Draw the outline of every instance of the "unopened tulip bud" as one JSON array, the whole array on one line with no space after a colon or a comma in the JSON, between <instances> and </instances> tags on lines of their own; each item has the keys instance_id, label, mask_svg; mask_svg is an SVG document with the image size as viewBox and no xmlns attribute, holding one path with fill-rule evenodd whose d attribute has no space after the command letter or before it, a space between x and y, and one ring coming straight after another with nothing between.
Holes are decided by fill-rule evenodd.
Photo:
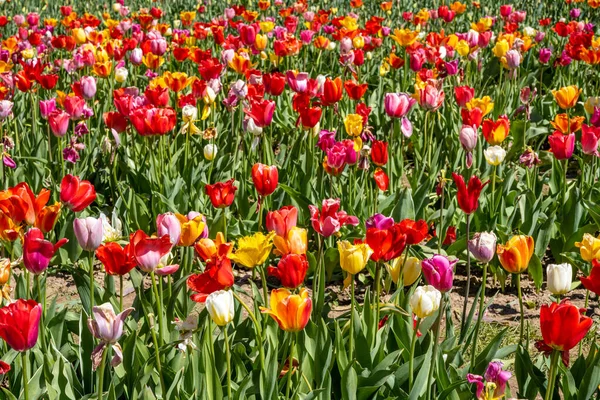
<instances>
[{"instance_id":1,"label":"unopened tulip bud","mask_svg":"<svg viewBox=\"0 0 600 400\"><path fill-rule=\"evenodd\" d=\"M417 287L410 299L410 304L413 312L418 318L423 319L431 315L439 309L441 298L441 293L432 286L429 285Z\"/></svg>"},{"instance_id":2,"label":"unopened tulip bud","mask_svg":"<svg viewBox=\"0 0 600 400\"><path fill-rule=\"evenodd\" d=\"M492 146L485 150L484 151L484 155L486 160L489 164L493 166L497 166L501 164L506 156L506 151L502 147L498 146Z\"/></svg>"},{"instance_id":3,"label":"unopened tulip bud","mask_svg":"<svg viewBox=\"0 0 600 400\"><path fill-rule=\"evenodd\" d=\"M205 159L209 161L211 161L216 157L218 149L216 145L212 144L206 144L203 150Z\"/></svg>"},{"instance_id":4,"label":"unopened tulip bud","mask_svg":"<svg viewBox=\"0 0 600 400\"><path fill-rule=\"evenodd\" d=\"M403 283L405 287L410 286L418 279L421 273L421 261L415 257L409 257L404 261L406 256L404 255L395 259L386 267L391 276L393 282L397 285L401 274L403 278Z\"/></svg>"},{"instance_id":5,"label":"unopened tulip bud","mask_svg":"<svg viewBox=\"0 0 600 400\"><path fill-rule=\"evenodd\" d=\"M122 67L123 68L117 68L115 71L115 81L119 83L122 83L126 81L128 76L128 71L127 69Z\"/></svg>"},{"instance_id":6,"label":"unopened tulip bud","mask_svg":"<svg viewBox=\"0 0 600 400\"><path fill-rule=\"evenodd\" d=\"M212 293L206 298L205 306L212 320L219 326L224 326L233 320L235 314L234 305L234 300L232 292L220 290Z\"/></svg>"},{"instance_id":7,"label":"unopened tulip bud","mask_svg":"<svg viewBox=\"0 0 600 400\"><path fill-rule=\"evenodd\" d=\"M76 218L73 222L73 229L78 242L84 251L95 251L101 243L103 238L103 227L102 220L91 217L85 218Z\"/></svg>"},{"instance_id":8,"label":"unopened tulip bud","mask_svg":"<svg viewBox=\"0 0 600 400\"><path fill-rule=\"evenodd\" d=\"M561 295L566 293L571 290L572 277L572 269L571 265L567 263L561 264L549 264L547 267L547 287L550 292L555 295Z\"/></svg>"},{"instance_id":9,"label":"unopened tulip bud","mask_svg":"<svg viewBox=\"0 0 600 400\"><path fill-rule=\"evenodd\" d=\"M468 241L468 249L474 257L474 258L483 263L487 263L491 261L495 254L496 246L496 235L492 232L483 232L479 233L476 233L471 240Z\"/></svg>"}]
</instances>

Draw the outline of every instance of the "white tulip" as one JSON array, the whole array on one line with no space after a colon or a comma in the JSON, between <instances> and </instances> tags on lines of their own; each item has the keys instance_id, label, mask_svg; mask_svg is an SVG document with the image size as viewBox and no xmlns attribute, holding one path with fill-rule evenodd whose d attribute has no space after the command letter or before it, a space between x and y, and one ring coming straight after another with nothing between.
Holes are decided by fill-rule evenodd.
<instances>
[{"instance_id":1,"label":"white tulip","mask_svg":"<svg viewBox=\"0 0 600 400\"><path fill-rule=\"evenodd\" d=\"M205 306L213 321L219 326L224 326L233 320L235 311L234 308L234 298L232 292L220 290L212 293L206 298Z\"/></svg>"},{"instance_id":2,"label":"white tulip","mask_svg":"<svg viewBox=\"0 0 600 400\"><path fill-rule=\"evenodd\" d=\"M209 161L211 161L216 157L217 151L218 150L216 145L212 144L206 144L203 150L205 159Z\"/></svg>"},{"instance_id":3,"label":"white tulip","mask_svg":"<svg viewBox=\"0 0 600 400\"><path fill-rule=\"evenodd\" d=\"M484 155L486 160L489 164L493 166L497 166L502 163L506 156L506 150L499 146L492 146L485 150L484 151Z\"/></svg>"},{"instance_id":4,"label":"white tulip","mask_svg":"<svg viewBox=\"0 0 600 400\"><path fill-rule=\"evenodd\" d=\"M441 298L441 293L431 285L417 287L410 299L410 304L413 312L418 318L423 319L431 315L439 309Z\"/></svg>"},{"instance_id":5,"label":"white tulip","mask_svg":"<svg viewBox=\"0 0 600 400\"><path fill-rule=\"evenodd\" d=\"M565 294L570 291L571 287L572 279L572 266L566 262L562 264L549 264L547 267L547 287L550 292L555 295L560 295Z\"/></svg>"}]
</instances>

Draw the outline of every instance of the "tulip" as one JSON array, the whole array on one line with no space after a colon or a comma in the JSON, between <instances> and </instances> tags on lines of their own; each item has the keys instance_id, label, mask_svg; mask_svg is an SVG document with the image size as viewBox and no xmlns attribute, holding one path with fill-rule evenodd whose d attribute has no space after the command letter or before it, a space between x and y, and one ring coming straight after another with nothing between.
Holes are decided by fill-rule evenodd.
<instances>
[{"instance_id":1,"label":"tulip","mask_svg":"<svg viewBox=\"0 0 600 400\"><path fill-rule=\"evenodd\" d=\"M405 253L399 257L391 261L386 267L390 275L393 282L398 286L400 277L404 278L401 286L406 287L411 286L418 279L421 274L421 261L415 257L407 257Z\"/></svg>"},{"instance_id":2,"label":"tulip","mask_svg":"<svg viewBox=\"0 0 600 400\"><path fill-rule=\"evenodd\" d=\"M200 213L191 212L187 214L189 215L175 214L175 215L178 220L181 227L181 234L177 243L180 246L185 246L183 247L191 246L199 239L202 234L204 230L206 225L203 218L204 218Z\"/></svg>"},{"instance_id":3,"label":"tulip","mask_svg":"<svg viewBox=\"0 0 600 400\"><path fill-rule=\"evenodd\" d=\"M383 169L379 168L377 168L374 172L373 176L376 184L380 191L387 191L389 187L389 178Z\"/></svg>"},{"instance_id":4,"label":"tulip","mask_svg":"<svg viewBox=\"0 0 600 400\"><path fill-rule=\"evenodd\" d=\"M205 192L209 197L213 207L218 208L225 208L230 206L233 202L237 188L234 184L235 179L231 179L225 182L218 182L212 185L205 185Z\"/></svg>"},{"instance_id":5,"label":"tulip","mask_svg":"<svg viewBox=\"0 0 600 400\"><path fill-rule=\"evenodd\" d=\"M232 292L230 291L219 290L219 291L214 292L207 296L205 303L206 308L211 318L218 326L222 327L233 321L235 315L234 300Z\"/></svg>"},{"instance_id":6,"label":"tulip","mask_svg":"<svg viewBox=\"0 0 600 400\"><path fill-rule=\"evenodd\" d=\"M482 126L482 132L485 139L489 144L493 146L501 144L508 136L510 132L510 122L506 115L501 115L498 120L494 121L490 119L484 120Z\"/></svg>"},{"instance_id":7,"label":"tulip","mask_svg":"<svg viewBox=\"0 0 600 400\"><path fill-rule=\"evenodd\" d=\"M128 76L128 72L127 68L120 67L122 68L116 68L115 71L115 81L119 83L123 83L127 80Z\"/></svg>"},{"instance_id":8,"label":"tulip","mask_svg":"<svg viewBox=\"0 0 600 400\"><path fill-rule=\"evenodd\" d=\"M36 275L38 275L45 271L48 267L52 258L58 249L68 242L68 239L64 238L53 244L44 238L42 231L37 228L32 228L24 235L23 244L23 263L27 269L27 270Z\"/></svg>"},{"instance_id":9,"label":"tulip","mask_svg":"<svg viewBox=\"0 0 600 400\"><path fill-rule=\"evenodd\" d=\"M61 183L60 198L61 202L71 210L75 212L81 211L91 204L96 198L96 192L94 187L88 180L82 180L78 177L68 174L62 179Z\"/></svg>"},{"instance_id":10,"label":"tulip","mask_svg":"<svg viewBox=\"0 0 600 400\"><path fill-rule=\"evenodd\" d=\"M468 185L466 185L463 177L455 173L452 173L453 178L458 190L457 197L459 206L465 214L471 214L476 211L479 205L479 197L482 190L489 182L483 183L483 185L479 178L473 175L470 179Z\"/></svg>"},{"instance_id":11,"label":"tulip","mask_svg":"<svg viewBox=\"0 0 600 400\"><path fill-rule=\"evenodd\" d=\"M583 122L585 121L585 117L581 116L577 117L573 116L572 118L565 113L561 113L556 115L553 121L550 121L550 124L557 130L564 134L574 133L578 131L582 128Z\"/></svg>"},{"instance_id":12,"label":"tulip","mask_svg":"<svg viewBox=\"0 0 600 400\"><path fill-rule=\"evenodd\" d=\"M208 295L219 290L227 289L234 284L234 278L230 259L223 255L219 255L207 261L204 273L191 275L187 280L187 287L195 293L190 296L191 300L201 303L205 302Z\"/></svg>"},{"instance_id":13,"label":"tulip","mask_svg":"<svg viewBox=\"0 0 600 400\"><path fill-rule=\"evenodd\" d=\"M170 252L172 246L171 241L168 235L164 235L160 237L150 237L140 229L131 236L130 241L131 248L136 261L141 270L149 273L154 271L159 265L162 257L163 257Z\"/></svg>"},{"instance_id":14,"label":"tulip","mask_svg":"<svg viewBox=\"0 0 600 400\"><path fill-rule=\"evenodd\" d=\"M510 238L508 242L504 245L500 244L497 247L497 252L500 263L507 272L512 273L519 274L525 271L527 268L534 251L534 241L532 237L523 235L518 235Z\"/></svg>"},{"instance_id":15,"label":"tulip","mask_svg":"<svg viewBox=\"0 0 600 400\"><path fill-rule=\"evenodd\" d=\"M580 278L583 285L586 289L600 296L600 264L596 259L592 263L592 268L590 272L589 276Z\"/></svg>"},{"instance_id":16,"label":"tulip","mask_svg":"<svg viewBox=\"0 0 600 400\"><path fill-rule=\"evenodd\" d=\"M91 99L95 96L97 88L96 85L96 79L93 77L88 76L84 76L80 79L79 84L80 82L81 93L85 99Z\"/></svg>"},{"instance_id":17,"label":"tulip","mask_svg":"<svg viewBox=\"0 0 600 400\"><path fill-rule=\"evenodd\" d=\"M305 254L307 250L307 230L299 227L292 227L286 234L286 236L276 236L272 239L276 248L274 252L276 255L297 254Z\"/></svg>"},{"instance_id":18,"label":"tulip","mask_svg":"<svg viewBox=\"0 0 600 400\"><path fill-rule=\"evenodd\" d=\"M337 245L340 256L340 264L342 269L352 275L356 275L363 269L364 269L369 259L373 253L373 251L368 244L364 243L354 245L347 241L338 241Z\"/></svg>"},{"instance_id":19,"label":"tulip","mask_svg":"<svg viewBox=\"0 0 600 400\"><path fill-rule=\"evenodd\" d=\"M124 248L117 242L110 242L105 244L101 244L96 250L95 254L98 259L103 265L107 274L121 276L130 272L136 265L136 261L132 251L131 245L127 244Z\"/></svg>"},{"instance_id":20,"label":"tulip","mask_svg":"<svg viewBox=\"0 0 600 400\"><path fill-rule=\"evenodd\" d=\"M439 308L441 300L441 292L431 285L417 287L410 299L410 304L413 312L419 319L423 319L435 313Z\"/></svg>"},{"instance_id":21,"label":"tulip","mask_svg":"<svg viewBox=\"0 0 600 400\"><path fill-rule=\"evenodd\" d=\"M444 90L438 89L435 85L427 83L424 88L418 89L418 97L419 105L428 111L435 111L441 107L444 101L445 95Z\"/></svg>"},{"instance_id":22,"label":"tulip","mask_svg":"<svg viewBox=\"0 0 600 400\"><path fill-rule=\"evenodd\" d=\"M384 102L385 111L387 115L393 118L401 118L405 117L414 105L416 104L416 100L407 94L405 93L386 93L385 97Z\"/></svg>"},{"instance_id":23,"label":"tulip","mask_svg":"<svg viewBox=\"0 0 600 400\"><path fill-rule=\"evenodd\" d=\"M62 137L67 133L68 129L70 118L69 114L64 111L60 110L55 110L48 115L48 122L50 126L52 133L57 137Z\"/></svg>"},{"instance_id":24,"label":"tulip","mask_svg":"<svg viewBox=\"0 0 600 400\"><path fill-rule=\"evenodd\" d=\"M459 133L459 139L464 149L468 152L472 152L475 148L477 144L478 135L476 126L462 125L461 129Z\"/></svg>"},{"instance_id":25,"label":"tulip","mask_svg":"<svg viewBox=\"0 0 600 400\"><path fill-rule=\"evenodd\" d=\"M388 143L383 141L373 140L371 147L371 158L374 164L381 167L387 164L388 160Z\"/></svg>"},{"instance_id":26,"label":"tulip","mask_svg":"<svg viewBox=\"0 0 600 400\"><path fill-rule=\"evenodd\" d=\"M561 108L566 110L574 107L576 104L582 89L580 89L574 85L564 87L558 90L553 90L552 93L557 103Z\"/></svg>"},{"instance_id":27,"label":"tulip","mask_svg":"<svg viewBox=\"0 0 600 400\"><path fill-rule=\"evenodd\" d=\"M45 119L48 119L50 114L56 110L56 98L52 98L48 100L40 100L39 102L40 116ZM68 122L67 125L68 127Z\"/></svg>"},{"instance_id":28,"label":"tulip","mask_svg":"<svg viewBox=\"0 0 600 400\"><path fill-rule=\"evenodd\" d=\"M348 114L344 120L344 124L346 131L349 136L356 137L362 133L363 129L363 117L358 114Z\"/></svg>"},{"instance_id":29,"label":"tulip","mask_svg":"<svg viewBox=\"0 0 600 400\"><path fill-rule=\"evenodd\" d=\"M455 86L454 91L455 99L459 107L464 108L468 102L472 100L474 96L474 88L467 86Z\"/></svg>"},{"instance_id":30,"label":"tulip","mask_svg":"<svg viewBox=\"0 0 600 400\"><path fill-rule=\"evenodd\" d=\"M273 246L272 240L275 234L272 232L266 235L260 232L257 232L253 235L240 238L237 244L237 250L229 258L234 262L248 268L253 268L264 264L268 257Z\"/></svg>"},{"instance_id":31,"label":"tulip","mask_svg":"<svg viewBox=\"0 0 600 400\"><path fill-rule=\"evenodd\" d=\"M84 108L86 105L85 100L81 97L76 95L74 96L67 96L63 101L64 106L65 110L73 121L82 117L84 112Z\"/></svg>"},{"instance_id":32,"label":"tulip","mask_svg":"<svg viewBox=\"0 0 600 400\"><path fill-rule=\"evenodd\" d=\"M373 251L371 258L374 262L385 261L389 261L400 256L403 252L406 245L407 237L399 223L396 223L389 227L380 229L378 228L368 228L366 234L366 242Z\"/></svg>"},{"instance_id":33,"label":"tulip","mask_svg":"<svg viewBox=\"0 0 600 400\"><path fill-rule=\"evenodd\" d=\"M0 120L4 120L5 119L10 115L12 114L13 102L12 102L8 100L0 100Z\"/></svg>"},{"instance_id":34,"label":"tulip","mask_svg":"<svg viewBox=\"0 0 600 400\"><path fill-rule=\"evenodd\" d=\"M282 288L280 289L275 289L271 292L270 303L270 310L261 306L261 311L271 316L278 324L281 329L287 332L298 332L304 329L310 318L312 307L312 301L309 296L308 290L305 288L300 289L299 294L292 294L288 289Z\"/></svg>"},{"instance_id":35,"label":"tulip","mask_svg":"<svg viewBox=\"0 0 600 400\"><path fill-rule=\"evenodd\" d=\"M282 237L286 237L288 233L292 228L296 226L297 222L297 218L298 212L297 208L293 206L285 206L280 209L275 211L268 211L266 218L266 227L268 231L275 231L278 236Z\"/></svg>"},{"instance_id":36,"label":"tulip","mask_svg":"<svg viewBox=\"0 0 600 400\"><path fill-rule=\"evenodd\" d=\"M132 111L129 117L132 124L138 133L142 136L159 135L163 135L171 131L175 126L177 119L175 110L169 107L165 108L157 108L151 105L146 105Z\"/></svg>"},{"instance_id":37,"label":"tulip","mask_svg":"<svg viewBox=\"0 0 600 400\"><path fill-rule=\"evenodd\" d=\"M443 293L447 292L452 289L454 273L453 272L454 267L458 260L456 259L451 261L445 256L437 254L431 258L423 260L421 264L423 274L428 284L434 287L438 290Z\"/></svg>"},{"instance_id":38,"label":"tulip","mask_svg":"<svg viewBox=\"0 0 600 400\"><path fill-rule=\"evenodd\" d=\"M334 104L340 101L343 95L342 85L342 81L340 77L333 79L327 77L323 84L323 88L322 101L324 106L329 106Z\"/></svg>"},{"instance_id":39,"label":"tulip","mask_svg":"<svg viewBox=\"0 0 600 400\"><path fill-rule=\"evenodd\" d=\"M560 296L567 293L571 290L572 276L572 269L571 265L567 263L561 264L549 264L547 267L547 285L548 289L552 294Z\"/></svg>"},{"instance_id":40,"label":"tulip","mask_svg":"<svg viewBox=\"0 0 600 400\"><path fill-rule=\"evenodd\" d=\"M504 397L507 383L512 376L511 372L502 369L503 365L502 362L496 361L492 361L488 366L483 377L478 375L467 374L467 382L476 384L476 399L499 399ZM485 378L486 384L483 383Z\"/></svg>"},{"instance_id":41,"label":"tulip","mask_svg":"<svg viewBox=\"0 0 600 400\"><path fill-rule=\"evenodd\" d=\"M264 99L259 100L251 102L251 106L250 109L244 109L244 113L245 113L255 122L256 126L262 128L270 125L272 121L275 109L275 103L276 102Z\"/></svg>"},{"instance_id":42,"label":"tulip","mask_svg":"<svg viewBox=\"0 0 600 400\"><path fill-rule=\"evenodd\" d=\"M173 213L169 212L167 213L158 215L156 220L157 230L157 235L161 237L167 235L168 235L170 240L173 245L177 245L179 243L182 232L182 225L178 217Z\"/></svg>"},{"instance_id":43,"label":"tulip","mask_svg":"<svg viewBox=\"0 0 600 400\"><path fill-rule=\"evenodd\" d=\"M349 216L345 211L338 211L340 206L340 199L324 199L322 203L322 208L320 211L315 205L309 205L309 209L311 216L311 223L314 230L318 233L325 237L328 237L337 232L338 232L341 227L347 224L355 226L359 223L358 219L354 216Z\"/></svg>"},{"instance_id":44,"label":"tulip","mask_svg":"<svg viewBox=\"0 0 600 400\"><path fill-rule=\"evenodd\" d=\"M468 242L468 249L475 258L479 261L483 263L489 263L493 258L495 254L496 248L496 235L492 232L483 232L477 233Z\"/></svg>"},{"instance_id":45,"label":"tulip","mask_svg":"<svg viewBox=\"0 0 600 400\"><path fill-rule=\"evenodd\" d=\"M576 138L574 133L568 134L566 135L556 130L553 134L548 137L548 141L551 147L551 151L556 159L559 160L569 159L573 154L575 148L575 144Z\"/></svg>"},{"instance_id":46,"label":"tulip","mask_svg":"<svg viewBox=\"0 0 600 400\"><path fill-rule=\"evenodd\" d=\"M484 150L484 155L486 160L489 164L493 166L497 166L501 164L506 156L506 150L499 146L492 146Z\"/></svg>"},{"instance_id":47,"label":"tulip","mask_svg":"<svg viewBox=\"0 0 600 400\"><path fill-rule=\"evenodd\" d=\"M421 243L428 235L428 226L425 220L421 220L403 219L399 224L401 230L406 236L406 245L413 245Z\"/></svg>"},{"instance_id":48,"label":"tulip","mask_svg":"<svg viewBox=\"0 0 600 400\"><path fill-rule=\"evenodd\" d=\"M254 185L256 189L260 196L267 196L273 193L277 187L278 181L278 170L276 166L268 166L260 163L256 163L252 168L251 174Z\"/></svg>"},{"instance_id":49,"label":"tulip","mask_svg":"<svg viewBox=\"0 0 600 400\"><path fill-rule=\"evenodd\" d=\"M592 262L594 260L600 260L600 237L596 238L592 235L588 233L584 233L583 237L581 242L576 242L575 246L579 248L582 259L588 262Z\"/></svg>"},{"instance_id":50,"label":"tulip","mask_svg":"<svg viewBox=\"0 0 600 400\"><path fill-rule=\"evenodd\" d=\"M93 319L88 319L88 327L93 336L100 341L99 345L92 351L92 367L94 371L100 366L106 346L111 346L114 353L111 363L113 367L119 365L122 361L123 356L121 347L118 341L123 334L124 322L127 317L134 309L130 307L124 310L120 313L116 314L111 304L107 302L99 306L93 306ZM102 390L100 385L99 391Z\"/></svg>"},{"instance_id":51,"label":"tulip","mask_svg":"<svg viewBox=\"0 0 600 400\"><path fill-rule=\"evenodd\" d=\"M388 229L394 225L394 219L391 217L387 217L382 214L378 213L370 217L365 221L365 225L367 229L373 228L382 229Z\"/></svg>"},{"instance_id":52,"label":"tulip","mask_svg":"<svg viewBox=\"0 0 600 400\"><path fill-rule=\"evenodd\" d=\"M208 143L203 149L203 153L206 160L210 161L214 160L217 154L218 149L216 145Z\"/></svg>"},{"instance_id":53,"label":"tulip","mask_svg":"<svg viewBox=\"0 0 600 400\"><path fill-rule=\"evenodd\" d=\"M0 337L15 351L22 352L30 349L36 345L38 339L39 325L42 312L42 308L40 304L33 300L18 299L4 307L0 308Z\"/></svg>"},{"instance_id":54,"label":"tulip","mask_svg":"<svg viewBox=\"0 0 600 400\"><path fill-rule=\"evenodd\" d=\"M548 48L541 48L539 52L539 57L538 55L539 61L543 64L547 64L549 61L552 55L552 50Z\"/></svg>"},{"instance_id":55,"label":"tulip","mask_svg":"<svg viewBox=\"0 0 600 400\"><path fill-rule=\"evenodd\" d=\"M583 123L582 128L581 141L582 149L584 153L589 155L600 156L598 152L598 146L600 142L600 128L598 127L589 126Z\"/></svg>"},{"instance_id":56,"label":"tulip","mask_svg":"<svg viewBox=\"0 0 600 400\"><path fill-rule=\"evenodd\" d=\"M282 285L282 286L293 289L298 287L303 283L309 267L308 260L304 254L285 254L280 260L277 267L268 266L267 270L268 274L279 279Z\"/></svg>"},{"instance_id":57,"label":"tulip","mask_svg":"<svg viewBox=\"0 0 600 400\"><path fill-rule=\"evenodd\" d=\"M102 242L103 236L103 227L102 220L91 217L85 218L76 218L73 222L73 227L75 235L79 244L82 249L89 252L94 251L99 247Z\"/></svg>"}]
</instances>

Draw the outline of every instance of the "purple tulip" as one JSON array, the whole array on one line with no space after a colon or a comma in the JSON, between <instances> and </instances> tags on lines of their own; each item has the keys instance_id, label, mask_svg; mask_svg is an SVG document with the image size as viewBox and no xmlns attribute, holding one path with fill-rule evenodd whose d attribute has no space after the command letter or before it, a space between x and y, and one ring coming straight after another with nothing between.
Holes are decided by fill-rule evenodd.
<instances>
[{"instance_id":1,"label":"purple tulip","mask_svg":"<svg viewBox=\"0 0 600 400\"><path fill-rule=\"evenodd\" d=\"M102 220L91 217L85 218L76 218L73 222L73 227L75 235L80 246L84 251L93 251L97 249L102 242L103 234L103 227Z\"/></svg>"},{"instance_id":2,"label":"purple tulip","mask_svg":"<svg viewBox=\"0 0 600 400\"><path fill-rule=\"evenodd\" d=\"M127 317L135 308L128 308L116 315L111 303L105 303L101 305L93 307L93 319L88 319L88 327L94 337L100 340L100 343L92 352L93 369L95 370L100 364L105 346L112 346L114 356L111 361L111 365L115 366L120 364L122 360L122 349L118 342L123 333L124 322Z\"/></svg>"},{"instance_id":3,"label":"purple tulip","mask_svg":"<svg viewBox=\"0 0 600 400\"><path fill-rule=\"evenodd\" d=\"M494 256L496 247L496 235L492 232L483 232L479 233L475 233L472 239L468 241L468 249L474 257L474 258L483 263L487 263L491 261Z\"/></svg>"},{"instance_id":4,"label":"purple tulip","mask_svg":"<svg viewBox=\"0 0 600 400\"><path fill-rule=\"evenodd\" d=\"M8 100L1 100L0 103L0 120L4 120L5 119L10 115L11 115L13 106L13 102L12 102Z\"/></svg>"},{"instance_id":5,"label":"purple tulip","mask_svg":"<svg viewBox=\"0 0 600 400\"><path fill-rule=\"evenodd\" d=\"M383 229L387 229L391 227L394 223L394 219L391 217L387 217L382 214L377 213L367 219L365 223L367 229L372 228Z\"/></svg>"},{"instance_id":6,"label":"purple tulip","mask_svg":"<svg viewBox=\"0 0 600 400\"><path fill-rule=\"evenodd\" d=\"M319 134L319 138L317 144L317 145L322 151L326 151L334 146L336 142L335 135L336 137L336 131L334 130L330 131L326 130L321 130Z\"/></svg>"},{"instance_id":7,"label":"purple tulip","mask_svg":"<svg viewBox=\"0 0 600 400\"><path fill-rule=\"evenodd\" d=\"M422 271L428 284L433 286L441 292L447 292L453 288L453 269L458 260L453 260L451 261L445 256L437 254L431 258L422 260Z\"/></svg>"},{"instance_id":8,"label":"purple tulip","mask_svg":"<svg viewBox=\"0 0 600 400\"><path fill-rule=\"evenodd\" d=\"M539 54L539 61L544 64L548 63L552 55L552 50L548 48L541 48Z\"/></svg>"}]
</instances>

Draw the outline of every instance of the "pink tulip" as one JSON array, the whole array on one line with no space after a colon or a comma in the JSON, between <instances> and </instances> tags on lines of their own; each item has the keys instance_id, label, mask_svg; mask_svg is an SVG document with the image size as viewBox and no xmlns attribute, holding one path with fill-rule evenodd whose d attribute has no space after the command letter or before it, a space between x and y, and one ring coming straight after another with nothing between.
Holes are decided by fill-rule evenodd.
<instances>
[{"instance_id":1,"label":"pink tulip","mask_svg":"<svg viewBox=\"0 0 600 400\"><path fill-rule=\"evenodd\" d=\"M39 103L40 114L42 118L47 119L48 119L49 115L56 110L56 98L52 98L48 100L40 100Z\"/></svg>"},{"instance_id":2,"label":"pink tulip","mask_svg":"<svg viewBox=\"0 0 600 400\"><path fill-rule=\"evenodd\" d=\"M80 79L81 91L82 94L85 99L91 99L95 96L97 89L96 83L96 79L93 77L89 76L85 76Z\"/></svg>"},{"instance_id":3,"label":"pink tulip","mask_svg":"<svg viewBox=\"0 0 600 400\"><path fill-rule=\"evenodd\" d=\"M303 93L307 90L308 86L308 82L309 78L308 73L304 72L295 73L292 71L287 71L286 75L286 79L288 84L293 91L297 93Z\"/></svg>"},{"instance_id":4,"label":"pink tulip","mask_svg":"<svg viewBox=\"0 0 600 400\"><path fill-rule=\"evenodd\" d=\"M422 260L422 272L428 284L433 286L441 292L446 292L452 289L453 283L453 269L458 260L451 261L445 256L436 254L432 258Z\"/></svg>"},{"instance_id":5,"label":"pink tulip","mask_svg":"<svg viewBox=\"0 0 600 400\"><path fill-rule=\"evenodd\" d=\"M65 238L61 239L55 244L45 239L41 230L37 228L32 228L24 235L23 246L23 262L28 271L36 275L40 274L48 268L50 262L56 251L69 240Z\"/></svg>"},{"instance_id":6,"label":"pink tulip","mask_svg":"<svg viewBox=\"0 0 600 400\"><path fill-rule=\"evenodd\" d=\"M428 83L423 89L419 89L419 104L428 111L434 111L440 108L444 101L445 95L444 91L438 88L434 84Z\"/></svg>"},{"instance_id":7,"label":"pink tulip","mask_svg":"<svg viewBox=\"0 0 600 400\"><path fill-rule=\"evenodd\" d=\"M407 114L416 103L416 100L407 94L405 93L386 93L384 102L385 110L388 116L395 118L402 118L407 115Z\"/></svg>"},{"instance_id":8,"label":"pink tulip","mask_svg":"<svg viewBox=\"0 0 600 400\"><path fill-rule=\"evenodd\" d=\"M600 156L598 152L598 146L600 138L600 128L586 125L587 124L582 124L582 132L581 139L582 149L584 153L589 155Z\"/></svg>"},{"instance_id":9,"label":"pink tulip","mask_svg":"<svg viewBox=\"0 0 600 400\"><path fill-rule=\"evenodd\" d=\"M92 366L94 370L99 366L105 346L112 346L114 356L111 361L111 365L115 366L120 364L123 358L122 349L118 342L123 333L124 322L127 317L134 309L130 307L116 315L111 303L105 303L99 306L94 306L92 310L93 318L88 320L88 327L93 336L100 340L100 344L94 349L91 356L93 361Z\"/></svg>"},{"instance_id":10,"label":"pink tulip","mask_svg":"<svg viewBox=\"0 0 600 400\"><path fill-rule=\"evenodd\" d=\"M322 208L320 211L315 205L308 205L311 217L311 223L314 230L326 238L338 232L342 226L347 224L355 226L359 224L358 218L354 216L349 216L345 211L338 211L340 206L340 199L324 199L322 203Z\"/></svg>"},{"instance_id":11,"label":"pink tulip","mask_svg":"<svg viewBox=\"0 0 600 400\"><path fill-rule=\"evenodd\" d=\"M68 113L64 111L60 110L52 111L48 117L48 121L51 129L53 133L56 137L63 137L66 133L68 129L70 117Z\"/></svg>"},{"instance_id":12,"label":"pink tulip","mask_svg":"<svg viewBox=\"0 0 600 400\"><path fill-rule=\"evenodd\" d=\"M103 225L102 220L91 217L85 218L76 218L73 222L73 227L75 235L80 246L84 250L90 252L96 250L102 242L103 236Z\"/></svg>"},{"instance_id":13,"label":"pink tulip","mask_svg":"<svg viewBox=\"0 0 600 400\"><path fill-rule=\"evenodd\" d=\"M169 213L159 214L156 219L157 231L158 236L170 235L169 236L172 244L175 245L179 242L181 234L181 224L177 218L174 213L168 212Z\"/></svg>"},{"instance_id":14,"label":"pink tulip","mask_svg":"<svg viewBox=\"0 0 600 400\"><path fill-rule=\"evenodd\" d=\"M73 120L80 119L83 115L84 111L85 101L82 97L76 96L67 96L64 100L64 106L65 110Z\"/></svg>"}]
</instances>

